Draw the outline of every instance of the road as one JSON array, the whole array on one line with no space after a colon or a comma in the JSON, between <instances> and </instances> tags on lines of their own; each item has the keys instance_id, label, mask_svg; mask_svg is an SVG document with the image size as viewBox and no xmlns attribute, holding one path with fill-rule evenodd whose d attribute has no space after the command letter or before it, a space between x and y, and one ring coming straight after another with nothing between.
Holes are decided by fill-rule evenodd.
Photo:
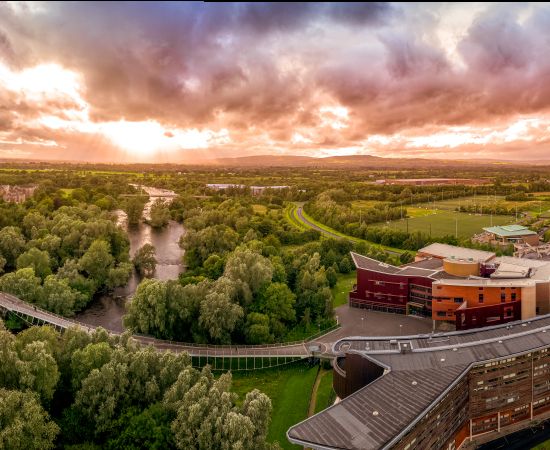
<instances>
[{"instance_id":1,"label":"road","mask_svg":"<svg viewBox=\"0 0 550 450\"><path fill-rule=\"evenodd\" d=\"M297 217L302 223L308 227L316 230L320 232L324 235L332 238L339 239L346 239L352 242L356 242L358 240L351 237L344 237L328 230L320 227L306 218L303 213L303 205L295 204L297 205L296 214L297 212ZM399 255L400 253L396 251L390 250L386 248L380 247L387 253L395 255ZM370 245L379 246L379 244L368 242Z\"/></svg>"}]
</instances>

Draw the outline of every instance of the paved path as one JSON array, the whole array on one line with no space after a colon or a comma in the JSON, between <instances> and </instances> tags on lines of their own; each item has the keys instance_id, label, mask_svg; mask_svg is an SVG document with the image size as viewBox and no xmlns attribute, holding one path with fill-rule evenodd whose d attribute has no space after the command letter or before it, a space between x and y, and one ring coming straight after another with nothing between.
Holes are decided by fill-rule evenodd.
<instances>
[{"instance_id":1,"label":"paved path","mask_svg":"<svg viewBox=\"0 0 550 450\"><path fill-rule=\"evenodd\" d=\"M218 357L261 357L284 358L307 357L311 355L308 347L308 343L280 344L260 346L211 346L179 343L142 336L134 335L134 339L143 344L152 346L159 350L168 350L176 352L188 352L191 356ZM25 320L31 319L32 323L39 324L49 324L58 330L62 330L72 327L76 327L88 332L94 331L97 327L66 318L44 310L8 294L0 293L0 309L14 313ZM107 330L110 334L119 335L120 333L111 330Z\"/></svg>"},{"instance_id":2,"label":"paved path","mask_svg":"<svg viewBox=\"0 0 550 450\"><path fill-rule=\"evenodd\" d=\"M332 238L339 239L345 239L355 243L360 239L349 237L344 237L329 230L321 227L312 222L305 217L303 211L303 204L296 204L297 207L296 212L297 217L302 223L308 227L316 230L320 232L324 235ZM382 250L390 254L398 255L401 253L381 247ZM366 242L371 245L378 246L380 245L372 242Z\"/></svg>"},{"instance_id":3,"label":"paved path","mask_svg":"<svg viewBox=\"0 0 550 450\"><path fill-rule=\"evenodd\" d=\"M193 356L234 358L241 357L304 358L311 355L310 346L318 346L320 353L328 357L333 356L332 347L335 342L342 338L358 336L393 336L429 333L433 329L431 320L423 318L351 308L347 304L336 308L335 313L341 327L317 338L308 341L295 343L251 346L247 345L235 345L221 346L180 343L136 335L132 338L145 345L151 345L159 350L168 350L176 352L186 352ZM98 327L66 318L44 310L8 294L0 293L0 310L12 312L16 314L24 320L37 324L49 324L59 330L76 327L88 332L93 332ZM106 330L112 335L121 335L118 331Z\"/></svg>"}]
</instances>

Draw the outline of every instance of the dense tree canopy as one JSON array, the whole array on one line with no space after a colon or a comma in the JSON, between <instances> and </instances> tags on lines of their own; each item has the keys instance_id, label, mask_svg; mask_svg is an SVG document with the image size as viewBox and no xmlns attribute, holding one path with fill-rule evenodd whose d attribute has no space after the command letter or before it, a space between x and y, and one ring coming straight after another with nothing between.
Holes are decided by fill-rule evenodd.
<instances>
[{"instance_id":1,"label":"dense tree canopy","mask_svg":"<svg viewBox=\"0 0 550 450\"><path fill-rule=\"evenodd\" d=\"M141 348L126 335L113 338L100 329L91 335L72 329L60 335L48 327L32 327L15 336L3 329L0 321L0 353L2 357L0 368L0 448L46 449L75 445L85 448L140 448L205 450L215 448L269 449L274 447L266 441L272 405L268 397L256 390L248 393L242 404L231 390L231 374L213 377L208 367L200 371L191 367L189 357L185 354L158 352L151 348Z\"/></svg>"}]
</instances>

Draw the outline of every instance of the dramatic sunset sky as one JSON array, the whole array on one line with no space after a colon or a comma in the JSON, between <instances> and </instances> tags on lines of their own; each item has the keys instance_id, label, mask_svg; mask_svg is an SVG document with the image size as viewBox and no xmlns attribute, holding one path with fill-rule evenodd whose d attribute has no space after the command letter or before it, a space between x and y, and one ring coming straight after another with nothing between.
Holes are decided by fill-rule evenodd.
<instances>
[{"instance_id":1,"label":"dramatic sunset sky","mask_svg":"<svg viewBox=\"0 0 550 450\"><path fill-rule=\"evenodd\" d=\"M236 4L164 3L4 2L0 4L0 158L25 158L120 162L124 161L194 162L217 157L278 154L318 156L364 154L390 157L473 158L550 160L550 6L542 4L381 4Z\"/></svg>"}]
</instances>

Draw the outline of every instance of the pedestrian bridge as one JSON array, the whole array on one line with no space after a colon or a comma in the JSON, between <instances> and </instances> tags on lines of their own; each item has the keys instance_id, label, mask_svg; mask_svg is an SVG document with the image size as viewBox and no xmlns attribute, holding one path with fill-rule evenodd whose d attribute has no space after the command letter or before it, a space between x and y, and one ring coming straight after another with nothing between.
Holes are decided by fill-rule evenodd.
<instances>
[{"instance_id":1,"label":"pedestrian bridge","mask_svg":"<svg viewBox=\"0 0 550 450\"><path fill-rule=\"evenodd\" d=\"M150 345L160 351L185 352L192 356L194 366L199 367L210 364L214 370L254 370L282 365L313 356L312 348L313 340L288 343L261 345L214 345L183 343L164 340L138 335L132 335L133 339L144 345ZM61 332L69 328L77 328L90 333L99 327L90 325L49 312L7 293L0 293L0 311L3 315L12 314L30 325L49 325ZM113 335L120 335L120 333L110 330L106 330Z\"/></svg>"}]
</instances>

